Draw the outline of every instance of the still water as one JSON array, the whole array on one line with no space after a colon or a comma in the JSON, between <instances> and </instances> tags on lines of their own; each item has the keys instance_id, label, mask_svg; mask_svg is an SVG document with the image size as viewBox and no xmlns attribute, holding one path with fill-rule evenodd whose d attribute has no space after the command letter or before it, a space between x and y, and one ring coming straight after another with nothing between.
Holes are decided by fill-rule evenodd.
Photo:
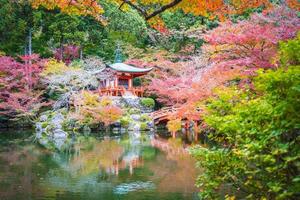
<instances>
[{"instance_id":1,"label":"still water","mask_svg":"<svg viewBox=\"0 0 300 200\"><path fill-rule=\"evenodd\" d=\"M30 133L23 132L19 133L13 132L1 131L0 136L0 199L3 200L67 199L73 200L82 199L113 200L190 200L197 199L197 189L194 185L196 178L196 172L193 159L184 150L182 142L178 139L162 139L148 133L129 133L121 135L109 135L93 134L93 136L77 137L72 146L62 152L48 150L36 143Z\"/></svg>"}]
</instances>

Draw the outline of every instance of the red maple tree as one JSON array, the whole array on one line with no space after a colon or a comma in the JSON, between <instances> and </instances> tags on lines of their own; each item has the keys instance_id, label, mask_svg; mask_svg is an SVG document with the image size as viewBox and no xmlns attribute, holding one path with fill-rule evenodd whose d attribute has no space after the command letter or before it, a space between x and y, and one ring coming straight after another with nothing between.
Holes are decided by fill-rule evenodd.
<instances>
[{"instance_id":1,"label":"red maple tree","mask_svg":"<svg viewBox=\"0 0 300 200\"><path fill-rule=\"evenodd\" d=\"M19 62L14 59L10 57L4 56L0 57L0 113L12 119L24 116L32 116L33 112L37 110L44 104L41 101L41 91L37 87L40 80L40 76L39 75L42 69L43 65L43 61L39 59L38 55L34 55L28 56L21 56L20 58L22 62Z\"/></svg>"}]
</instances>

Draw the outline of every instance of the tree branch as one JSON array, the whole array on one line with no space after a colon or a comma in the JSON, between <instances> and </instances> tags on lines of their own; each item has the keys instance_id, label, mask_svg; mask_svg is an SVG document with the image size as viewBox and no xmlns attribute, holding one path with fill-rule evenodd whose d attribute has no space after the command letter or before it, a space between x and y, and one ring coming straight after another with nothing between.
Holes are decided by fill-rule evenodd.
<instances>
[{"instance_id":1,"label":"tree branch","mask_svg":"<svg viewBox=\"0 0 300 200\"><path fill-rule=\"evenodd\" d=\"M169 9L175 6L181 2L183 0L175 0L171 2L172 3L167 4L156 10L152 13L148 15L145 19L148 20L154 17L168 9Z\"/></svg>"},{"instance_id":2,"label":"tree branch","mask_svg":"<svg viewBox=\"0 0 300 200\"><path fill-rule=\"evenodd\" d=\"M136 5L129 0L123 0L124 3L127 4L136 10L146 19L148 15L146 11L142 8Z\"/></svg>"},{"instance_id":3,"label":"tree branch","mask_svg":"<svg viewBox=\"0 0 300 200\"><path fill-rule=\"evenodd\" d=\"M151 19L152 18L169 9L175 6L181 2L183 0L174 0L168 4L164 5L151 13L152 14L148 14L146 10L145 10L141 7L133 3L129 0L123 0L123 3L121 5L125 4L125 3L132 7L132 8L136 10L147 20Z\"/></svg>"}]
</instances>

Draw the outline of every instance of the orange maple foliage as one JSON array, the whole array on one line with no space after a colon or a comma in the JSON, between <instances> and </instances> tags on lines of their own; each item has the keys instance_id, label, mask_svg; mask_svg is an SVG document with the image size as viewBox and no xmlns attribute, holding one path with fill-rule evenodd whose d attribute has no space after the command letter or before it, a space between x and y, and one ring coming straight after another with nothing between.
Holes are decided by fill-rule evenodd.
<instances>
[{"instance_id":1,"label":"orange maple foliage","mask_svg":"<svg viewBox=\"0 0 300 200\"><path fill-rule=\"evenodd\" d=\"M195 15L200 15L212 18L218 17L220 20L224 20L228 14L240 14L250 8L255 8L263 6L267 8L272 4L267 0L230 0L226 4L224 0L130 0L110 0L109 2L113 3L117 5L121 8L126 6L125 10L128 10L128 6L136 10L147 20L155 18L160 22L158 15L166 10L174 11L178 9L182 9L186 13L191 13ZM32 5L35 9L40 6L44 6L45 8L52 9L59 8L63 12L68 14L89 15L93 16L101 21L100 13L101 15L104 11L101 5L95 0L31 0ZM299 8L299 3L297 3L297 0L287 0L287 4L294 8ZM161 27L161 22L156 25Z\"/></svg>"},{"instance_id":2,"label":"orange maple foliage","mask_svg":"<svg viewBox=\"0 0 300 200\"><path fill-rule=\"evenodd\" d=\"M228 1L220 0L183 0L179 1L173 0L142 0L136 1L138 0L134 0L130 2L132 2L139 6L146 7L150 5L160 5L164 6L172 3L173 2L178 2L177 4L170 8L170 10L182 9L186 13L191 13L195 15L199 15L208 17L212 18L219 17L220 20L225 19L225 16L229 14L240 14L247 10L247 9L256 8L263 6L267 8L272 5L269 0L232 0ZM120 3L125 1L119 0ZM295 0L288 0L293 1L295 5ZM153 12L150 8L150 13Z\"/></svg>"},{"instance_id":3,"label":"orange maple foliage","mask_svg":"<svg viewBox=\"0 0 300 200\"><path fill-rule=\"evenodd\" d=\"M148 20L149 25L154 29L160 32L160 33L168 35L170 33L167 27L166 26L164 21L159 17L153 17L155 18L150 18L152 19Z\"/></svg>"},{"instance_id":4,"label":"orange maple foliage","mask_svg":"<svg viewBox=\"0 0 300 200\"><path fill-rule=\"evenodd\" d=\"M294 10L300 11L300 4L299 0L286 0L287 5L291 8L296 9Z\"/></svg>"},{"instance_id":5,"label":"orange maple foliage","mask_svg":"<svg viewBox=\"0 0 300 200\"><path fill-rule=\"evenodd\" d=\"M175 119L168 121L167 126L168 130L172 133L172 137L175 138L176 136L176 132L180 130L181 130L181 119Z\"/></svg>"},{"instance_id":6,"label":"orange maple foliage","mask_svg":"<svg viewBox=\"0 0 300 200\"><path fill-rule=\"evenodd\" d=\"M217 18L218 16L219 20L224 21L228 15L237 14L241 14L247 10L247 9L256 8L263 6L267 8L271 6L271 3L267 0L232 0L227 2L226 4L224 0L183 0L181 4L179 4L179 7L183 9L186 13L191 13L195 15L199 15L208 17L211 19Z\"/></svg>"},{"instance_id":7,"label":"orange maple foliage","mask_svg":"<svg viewBox=\"0 0 300 200\"><path fill-rule=\"evenodd\" d=\"M104 97L100 99L98 95L93 93L94 92L86 91L82 91L81 93L75 94L72 97L75 110L75 112L70 114L70 117L75 119L83 123L90 124L97 124L101 122L107 127L108 126L118 120L122 115L122 109L117 106L113 105L113 104L112 100L107 97Z\"/></svg>"},{"instance_id":8,"label":"orange maple foliage","mask_svg":"<svg viewBox=\"0 0 300 200\"><path fill-rule=\"evenodd\" d=\"M96 20L103 21L101 15L104 11L101 5L96 2L98 1L94 0L31 0L31 4L33 8L37 8L41 6L42 6L48 9L52 10L57 8L61 10L61 12L68 14L81 15L89 15L95 17Z\"/></svg>"}]
</instances>

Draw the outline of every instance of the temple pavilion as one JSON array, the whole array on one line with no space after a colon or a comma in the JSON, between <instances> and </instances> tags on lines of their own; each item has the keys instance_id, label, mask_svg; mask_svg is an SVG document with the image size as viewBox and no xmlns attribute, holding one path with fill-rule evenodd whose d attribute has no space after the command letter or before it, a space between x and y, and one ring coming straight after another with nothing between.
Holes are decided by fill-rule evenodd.
<instances>
[{"instance_id":1,"label":"temple pavilion","mask_svg":"<svg viewBox=\"0 0 300 200\"><path fill-rule=\"evenodd\" d=\"M152 70L152 68L140 68L122 63L122 59L120 50L119 47L116 51L116 54L115 63L107 66L113 73L113 77L108 78L101 81L100 86L100 94L102 95L113 96L136 96L140 97L142 96L144 92L144 88L142 87L134 87L133 84L133 79L142 76L146 74Z\"/></svg>"}]
</instances>

